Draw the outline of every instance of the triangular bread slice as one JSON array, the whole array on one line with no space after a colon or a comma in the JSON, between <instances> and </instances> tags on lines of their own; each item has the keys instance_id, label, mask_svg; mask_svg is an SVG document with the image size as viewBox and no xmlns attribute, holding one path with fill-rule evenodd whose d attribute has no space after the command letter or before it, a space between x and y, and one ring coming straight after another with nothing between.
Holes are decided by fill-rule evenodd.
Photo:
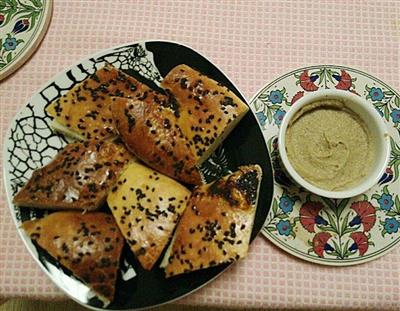
<instances>
[{"instance_id":1,"label":"triangular bread slice","mask_svg":"<svg viewBox=\"0 0 400 311\"><path fill-rule=\"evenodd\" d=\"M108 204L121 231L133 252L143 267L148 270L152 268L170 239L177 222L182 213L186 207L187 201L191 192L174 180L151 169L137 162L134 162L127 165L120 177L118 183L110 192L107 199Z\"/></svg>"},{"instance_id":2,"label":"triangular bread slice","mask_svg":"<svg viewBox=\"0 0 400 311\"><path fill-rule=\"evenodd\" d=\"M257 165L241 166L237 171L210 184L199 186L195 188L189 200L188 205L179 222L174 237L161 265L164 269L167 277L202 269L237 260L247 255L257 204L259 190L262 174L261 168Z\"/></svg>"},{"instance_id":3,"label":"triangular bread slice","mask_svg":"<svg viewBox=\"0 0 400 311\"><path fill-rule=\"evenodd\" d=\"M53 127L54 129L74 138L87 140L94 139L102 140L115 136L116 134L111 112L111 97L116 96L132 98L141 97L150 90L147 86L109 64L98 70L88 78L77 84L70 90L59 98L46 107L46 112L53 117Z\"/></svg>"},{"instance_id":4,"label":"triangular bread slice","mask_svg":"<svg viewBox=\"0 0 400 311\"><path fill-rule=\"evenodd\" d=\"M148 165L156 170L173 178L191 184L202 184L202 179L200 173L196 165L196 159L192 151L188 140L180 128L177 123L177 115L173 109L179 109L172 104L173 98L154 92L149 92L147 97L142 100L119 98L113 98L112 111L116 126L120 136L126 145L134 154Z\"/></svg>"},{"instance_id":5,"label":"triangular bread slice","mask_svg":"<svg viewBox=\"0 0 400 311\"><path fill-rule=\"evenodd\" d=\"M54 209L71 209L94 210L100 207L105 201L109 190L114 184L119 176L120 172L126 163L132 159L132 155L125 149L124 145L105 141L87 141L69 144L62 150L61 150L51 162L45 166L33 172L32 176L21 190L14 197L13 202L15 205L39 208Z\"/></svg>"},{"instance_id":6,"label":"triangular bread slice","mask_svg":"<svg viewBox=\"0 0 400 311\"><path fill-rule=\"evenodd\" d=\"M112 216L107 214L98 212L82 214L76 211L66 211L62 212L55 212L43 218L24 222L21 226L28 236L60 263L64 267L71 271L74 276L82 281L95 292L102 301L106 304L113 300L119 264L119 260L124 242L123 238Z\"/></svg>"},{"instance_id":7,"label":"triangular bread slice","mask_svg":"<svg viewBox=\"0 0 400 311\"><path fill-rule=\"evenodd\" d=\"M173 68L162 81L162 87L168 92L173 94L177 101L179 109L179 116L177 123L188 140L193 153L195 156L196 164L199 165L206 160L223 141L249 110L248 106L228 88L184 64L182 64Z\"/></svg>"}]
</instances>

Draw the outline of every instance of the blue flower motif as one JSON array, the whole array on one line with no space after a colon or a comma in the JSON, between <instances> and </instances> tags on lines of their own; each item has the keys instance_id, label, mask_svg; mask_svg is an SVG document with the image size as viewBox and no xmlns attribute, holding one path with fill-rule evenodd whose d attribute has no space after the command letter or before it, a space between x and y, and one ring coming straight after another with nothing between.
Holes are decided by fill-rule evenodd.
<instances>
[{"instance_id":1,"label":"blue flower motif","mask_svg":"<svg viewBox=\"0 0 400 311\"><path fill-rule=\"evenodd\" d=\"M384 96L383 92L381 88L372 87L369 92L369 96L371 97L372 101L381 101L384 97Z\"/></svg>"},{"instance_id":2,"label":"blue flower motif","mask_svg":"<svg viewBox=\"0 0 400 311\"><path fill-rule=\"evenodd\" d=\"M392 114L390 114L394 123L400 123L400 111L399 109L395 109L390 113Z\"/></svg>"},{"instance_id":3,"label":"blue flower motif","mask_svg":"<svg viewBox=\"0 0 400 311\"><path fill-rule=\"evenodd\" d=\"M280 91L276 90L275 91L271 91L268 97L269 101L273 104L278 104L282 103L283 97L282 93Z\"/></svg>"},{"instance_id":4,"label":"blue flower motif","mask_svg":"<svg viewBox=\"0 0 400 311\"><path fill-rule=\"evenodd\" d=\"M284 213L289 213L293 211L293 206L295 202L293 199L286 195L283 195L280 200L279 205L279 206Z\"/></svg>"},{"instance_id":5,"label":"blue flower motif","mask_svg":"<svg viewBox=\"0 0 400 311\"><path fill-rule=\"evenodd\" d=\"M275 124L279 126L281 123L286 112L280 109L277 109L273 117L275 122Z\"/></svg>"},{"instance_id":6,"label":"blue flower motif","mask_svg":"<svg viewBox=\"0 0 400 311\"><path fill-rule=\"evenodd\" d=\"M386 218L385 221L384 227L385 229L389 234L398 232L399 227L400 225L398 221L394 218Z\"/></svg>"},{"instance_id":7,"label":"blue flower motif","mask_svg":"<svg viewBox=\"0 0 400 311\"><path fill-rule=\"evenodd\" d=\"M256 112L256 115L261 125L264 126L266 122L267 118L263 112L261 110L260 112Z\"/></svg>"},{"instance_id":8,"label":"blue flower motif","mask_svg":"<svg viewBox=\"0 0 400 311\"><path fill-rule=\"evenodd\" d=\"M393 198L392 200L392 195L388 194L382 194L382 195L378 201L379 204L381 209L387 211L389 211L393 205L394 203Z\"/></svg>"},{"instance_id":9,"label":"blue flower motif","mask_svg":"<svg viewBox=\"0 0 400 311\"><path fill-rule=\"evenodd\" d=\"M10 37L11 38L6 38L4 44L3 42L3 46L6 51L10 51L15 50L17 46L17 42L16 38Z\"/></svg>"},{"instance_id":10,"label":"blue flower motif","mask_svg":"<svg viewBox=\"0 0 400 311\"><path fill-rule=\"evenodd\" d=\"M280 235L282 235L289 236L292 231L292 227L289 221L287 220L280 220L276 226L277 229Z\"/></svg>"}]
</instances>

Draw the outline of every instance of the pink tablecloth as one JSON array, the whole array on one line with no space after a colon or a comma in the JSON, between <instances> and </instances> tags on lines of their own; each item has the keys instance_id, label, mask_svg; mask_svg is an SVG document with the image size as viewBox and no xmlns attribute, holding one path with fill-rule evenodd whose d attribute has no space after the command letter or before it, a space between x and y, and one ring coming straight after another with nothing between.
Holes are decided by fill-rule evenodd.
<instances>
[{"instance_id":1,"label":"pink tablecloth","mask_svg":"<svg viewBox=\"0 0 400 311\"><path fill-rule=\"evenodd\" d=\"M185 1L110 1L56 0L54 7L54 15L47 35L34 57L16 73L0 84L0 136L2 146L11 119L33 92L63 69L92 53L118 44L147 39L160 39L178 41L188 45L205 55L228 75L249 100L261 86L287 71L303 66L321 63L347 65L370 73L400 90L400 1ZM296 308L378 309L396 309L400 303L400 246L381 259L359 266L344 268L333 268L318 266L301 261L279 250L260 235L256 240L247 259L237 264L216 281L181 301L186 304L221 306L281 308ZM44 299L52 299L66 297L50 281L31 258L18 236L5 200L4 187L1 179L0 214L0 298L20 297Z\"/></svg>"}]
</instances>

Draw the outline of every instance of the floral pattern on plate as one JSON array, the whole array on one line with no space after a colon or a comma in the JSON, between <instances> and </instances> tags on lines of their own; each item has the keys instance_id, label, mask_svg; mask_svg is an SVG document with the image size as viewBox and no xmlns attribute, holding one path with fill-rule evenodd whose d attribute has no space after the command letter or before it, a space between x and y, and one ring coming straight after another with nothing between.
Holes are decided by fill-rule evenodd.
<instances>
[{"instance_id":1,"label":"floral pattern on plate","mask_svg":"<svg viewBox=\"0 0 400 311\"><path fill-rule=\"evenodd\" d=\"M322 65L299 69L282 76L262 89L251 101L251 106L257 117L268 146L274 172L274 196L271 209L262 232L270 240L279 247L291 254L308 261L321 264L338 266L359 264L379 257L394 247L400 240L400 95L390 86L370 75L354 69L340 66ZM340 200L324 198L310 193L294 184L282 168L278 155L277 136L281 122L287 110L308 92L313 92L320 89L337 89L354 93L366 99L369 104L373 105L387 124L391 138L391 153L388 165L378 184L363 194L356 197Z\"/></svg>"},{"instance_id":2,"label":"floral pattern on plate","mask_svg":"<svg viewBox=\"0 0 400 311\"><path fill-rule=\"evenodd\" d=\"M50 17L52 1L46 0L0 0L0 70L1 78L4 78L18 68L34 51L43 37L48 25Z\"/></svg>"}]
</instances>

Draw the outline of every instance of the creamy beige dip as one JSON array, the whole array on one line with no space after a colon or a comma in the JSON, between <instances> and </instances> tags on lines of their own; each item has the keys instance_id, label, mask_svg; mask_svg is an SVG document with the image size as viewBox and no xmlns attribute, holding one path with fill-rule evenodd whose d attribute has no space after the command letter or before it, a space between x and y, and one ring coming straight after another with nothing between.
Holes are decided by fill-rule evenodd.
<instances>
[{"instance_id":1,"label":"creamy beige dip","mask_svg":"<svg viewBox=\"0 0 400 311\"><path fill-rule=\"evenodd\" d=\"M304 107L297 112L289 124L285 135L287 156L297 173L310 183L322 189L329 190L345 190L360 182L369 172L374 160L375 143L365 123L356 113L349 109L340 100L330 99L315 102Z\"/></svg>"}]
</instances>

